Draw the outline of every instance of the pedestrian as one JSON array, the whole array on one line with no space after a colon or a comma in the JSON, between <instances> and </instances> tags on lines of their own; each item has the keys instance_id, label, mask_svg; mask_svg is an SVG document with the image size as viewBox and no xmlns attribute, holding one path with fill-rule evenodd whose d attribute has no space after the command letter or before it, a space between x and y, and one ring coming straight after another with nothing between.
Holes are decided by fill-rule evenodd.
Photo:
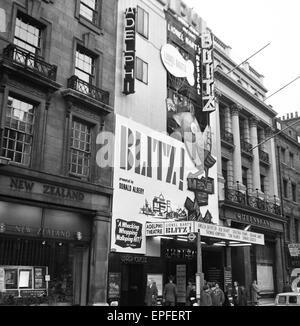
<instances>
[{"instance_id":1,"label":"pedestrian","mask_svg":"<svg viewBox=\"0 0 300 326\"><path fill-rule=\"evenodd\" d=\"M260 290L257 284L257 282L258 281L254 280L251 286L251 299L252 303L254 306L258 306L259 304Z\"/></svg>"},{"instance_id":2,"label":"pedestrian","mask_svg":"<svg viewBox=\"0 0 300 326\"><path fill-rule=\"evenodd\" d=\"M241 287L241 295L240 306L247 306L247 292L245 286L241 286L240 289Z\"/></svg>"},{"instance_id":3,"label":"pedestrian","mask_svg":"<svg viewBox=\"0 0 300 326\"><path fill-rule=\"evenodd\" d=\"M208 285L205 285L202 290L200 302L201 307L202 306L212 306L211 290L210 289Z\"/></svg>"},{"instance_id":4,"label":"pedestrian","mask_svg":"<svg viewBox=\"0 0 300 326\"><path fill-rule=\"evenodd\" d=\"M241 304L242 291L237 281L235 281L234 284L232 291L232 294L234 306L240 306Z\"/></svg>"},{"instance_id":5,"label":"pedestrian","mask_svg":"<svg viewBox=\"0 0 300 326\"><path fill-rule=\"evenodd\" d=\"M214 283L212 289L211 295L212 299L212 305L215 306L223 306L223 305L225 301L225 295L221 288L220 288L218 283Z\"/></svg>"},{"instance_id":6,"label":"pedestrian","mask_svg":"<svg viewBox=\"0 0 300 326\"><path fill-rule=\"evenodd\" d=\"M189 293L189 297L188 300L189 304L187 305L191 306L195 306L197 305L196 290L196 285L194 284L192 284L192 287Z\"/></svg>"},{"instance_id":7,"label":"pedestrian","mask_svg":"<svg viewBox=\"0 0 300 326\"><path fill-rule=\"evenodd\" d=\"M156 306L157 304L158 290L156 284L156 282L149 280L146 288L145 301L145 305L148 306Z\"/></svg>"},{"instance_id":8,"label":"pedestrian","mask_svg":"<svg viewBox=\"0 0 300 326\"><path fill-rule=\"evenodd\" d=\"M173 282L174 279L173 276L170 276L169 279L169 283L168 283L165 285L163 298L165 303L165 306L175 306L177 297L177 290L176 286Z\"/></svg>"},{"instance_id":9,"label":"pedestrian","mask_svg":"<svg viewBox=\"0 0 300 326\"><path fill-rule=\"evenodd\" d=\"M190 292L191 292L193 288L193 284L191 280L189 280L188 283L186 290L186 306L190 306Z\"/></svg>"}]
</instances>

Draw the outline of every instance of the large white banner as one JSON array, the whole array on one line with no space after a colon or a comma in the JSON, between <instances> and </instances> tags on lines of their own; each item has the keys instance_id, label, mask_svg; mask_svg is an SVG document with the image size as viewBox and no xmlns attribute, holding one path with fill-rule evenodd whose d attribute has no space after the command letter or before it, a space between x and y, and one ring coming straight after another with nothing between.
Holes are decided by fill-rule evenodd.
<instances>
[{"instance_id":1,"label":"large white banner","mask_svg":"<svg viewBox=\"0 0 300 326\"><path fill-rule=\"evenodd\" d=\"M125 253L146 254L145 222L183 222L188 220L213 222L219 224L217 180L217 164L215 164L215 145L212 149L208 154L207 150L204 155L192 153L192 149L185 143L116 114L114 165L114 185L111 246L112 251ZM215 144L215 135L211 135L210 143ZM195 151L201 151L200 147ZM208 135L203 133L204 138ZM203 139L199 142L205 143Z\"/></svg>"}]
</instances>

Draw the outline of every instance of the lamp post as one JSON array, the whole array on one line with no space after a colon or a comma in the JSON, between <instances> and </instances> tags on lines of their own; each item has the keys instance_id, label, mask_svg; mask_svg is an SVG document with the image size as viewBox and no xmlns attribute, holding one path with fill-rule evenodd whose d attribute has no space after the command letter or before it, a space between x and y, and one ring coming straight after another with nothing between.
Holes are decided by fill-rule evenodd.
<instances>
[{"instance_id":1,"label":"lamp post","mask_svg":"<svg viewBox=\"0 0 300 326\"><path fill-rule=\"evenodd\" d=\"M202 250L201 237L200 230L199 228L197 235L197 264L196 283L196 295L198 306L200 306L201 296L201 291L203 282L202 263Z\"/></svg>"}]
</instances>

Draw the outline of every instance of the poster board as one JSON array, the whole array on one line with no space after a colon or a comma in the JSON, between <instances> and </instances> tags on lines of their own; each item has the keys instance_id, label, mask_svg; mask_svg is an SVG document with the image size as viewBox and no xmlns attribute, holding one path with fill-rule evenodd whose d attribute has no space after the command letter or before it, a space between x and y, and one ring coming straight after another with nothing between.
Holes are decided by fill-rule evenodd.
<instances>
[{"instance_id":1,"label":"poster board","mask_svg":"<svg viewBox=\"0 0 300 326\"><path fill-rule=\"evenodd\" d=\"M109 273L108 280L108 299L111 300L115 299L119 299L121 295L121 273Z\"/></svg>"},{"instance_id":2,"label":"poster board","mask_svg":"<svg viewBox=\"0 0 300 326\"><path fill-rule=\"evenodd\" d=\"M156 284L158 291L158 295L159 297L163 296L163 274L147 274L147 285L149 281L154 281Z\"/></svg>"},{"instance_id":3,"label":"poster board","mask_svg":"<svg viewBox=\"0 0 300 326\"><path fill-rule=\"evenodd\" d=\"M271 265L266 265L258 264L257 267L257 281L260 292L269 292L273 293L274 291L274 285L273 270L273 266Z\"/></svg>"},{"instance_id":4,"label":"poster board","mask_svg":"<svg viewBox=\"0 0 300 326\"><path fill-rule=\"evenodd\" d=\"M3 292L5 292L5 272L4 268L0 268L0 293Z\"/></svg>"},{"instance_id":5,"label":"poster board","mask_svg":"<svg viewBox=\"0 0 300 326\"><path fill-rule=\"evenodd\" d=\"M177 302L181 303L185 303L186 301L186 265L176 265L176 276L177 294Z\"/></svg>"}]
</instances>

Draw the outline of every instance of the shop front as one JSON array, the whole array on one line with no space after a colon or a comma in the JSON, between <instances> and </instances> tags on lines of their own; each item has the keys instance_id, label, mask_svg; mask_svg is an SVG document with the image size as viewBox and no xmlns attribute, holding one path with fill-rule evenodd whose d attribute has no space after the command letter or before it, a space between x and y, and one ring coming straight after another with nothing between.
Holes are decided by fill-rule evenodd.
<instances>
[{"instance_id":1,"label":"shop front","mask_svg":"<svg viewBox=\"0 0 300 326\"><path fill-rule=\"evenodd\" d=\"M44 182L22 176L7 176L1 175L0 204L0 273L3 277L0 289L0 303L7 305L87 305L91 299L91 292L89 286L89 282L94 266L91 255L95 255L94 245L95 239L92 231L96 223L97 213L87 208L93 207L92 203L97 197L103 201L104 197L99 196L71 186L67 186L48 181Z\"/></svg>"},{"instance_id":2,"label":"shop front","mask_svg":"<svg viewBox=\"0 0 300 326\"><path fill-rule=\"evenodd\" d=\"M261 246L254 245L243 248L236 247L231 249L231 257L232 275L233 279L246 286L250 294L251 285L253 280L257 280L261 295L268 297L274 297L276 293L280 292L283 288L284 272L283 241L284 222L280 217L263 214L257 212L247 211L236 208L227 208L223 208L222 215L225 223L230 223L231 227L242 229L246 229L263 234L265 239L265 244Z\"/></svg>"}]
</instances>

